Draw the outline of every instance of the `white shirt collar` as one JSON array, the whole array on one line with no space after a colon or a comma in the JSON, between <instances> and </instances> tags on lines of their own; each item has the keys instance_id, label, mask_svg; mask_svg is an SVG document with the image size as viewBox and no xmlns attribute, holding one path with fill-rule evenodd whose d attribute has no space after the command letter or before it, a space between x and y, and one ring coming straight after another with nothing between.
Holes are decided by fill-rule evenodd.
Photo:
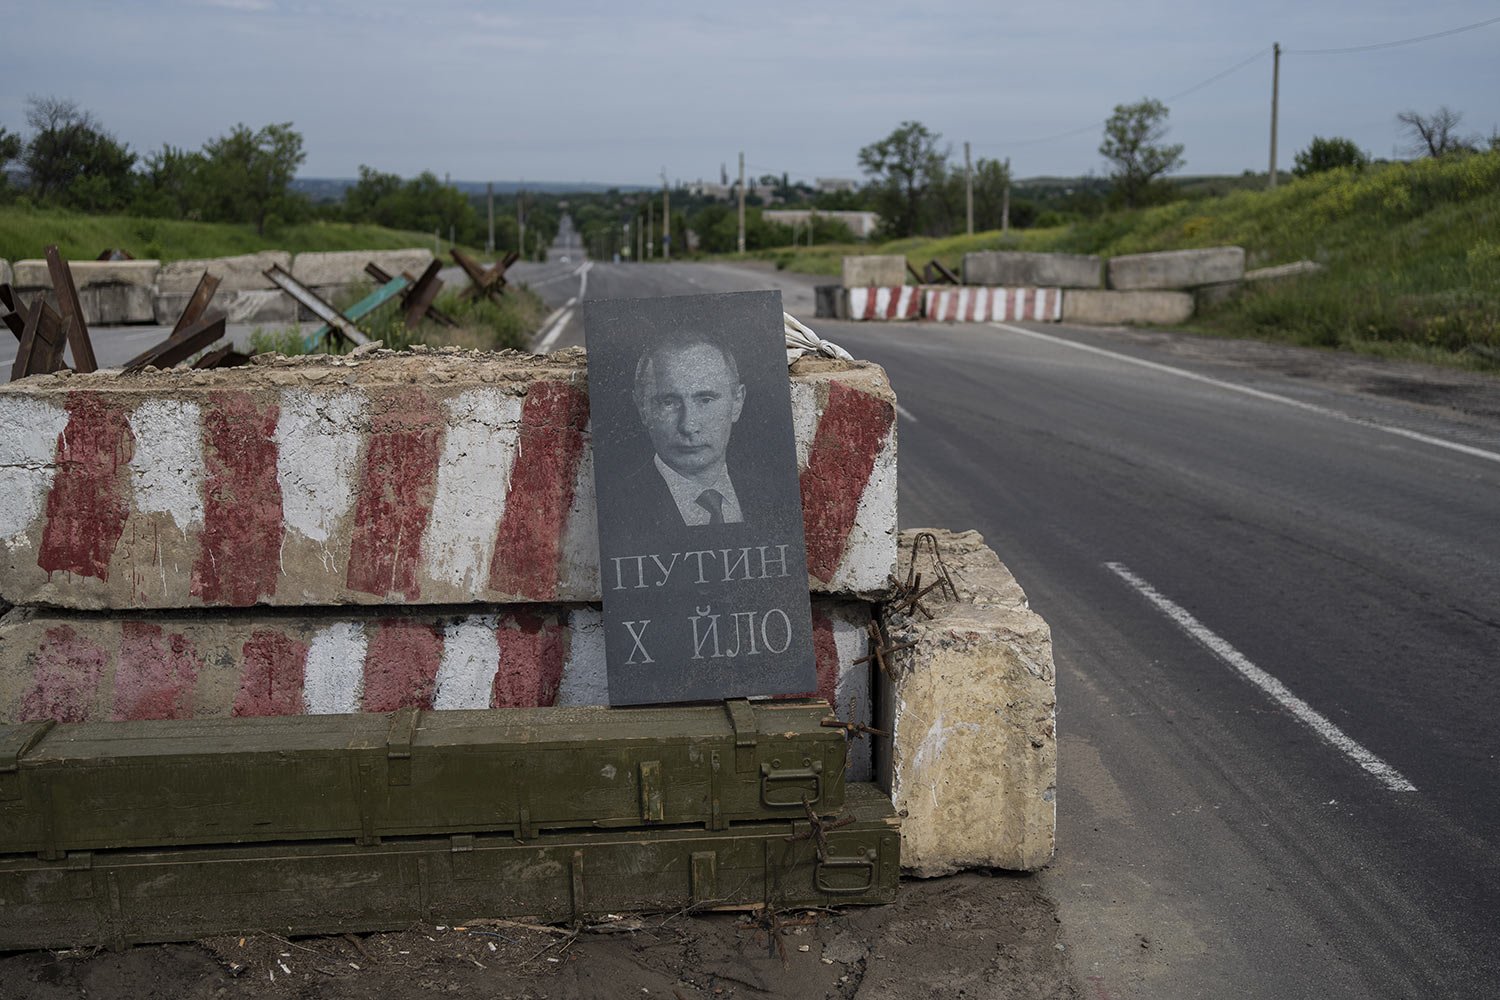
<instances>
[{"instance_id":1,"label":"white shirt collar","mask_svg":"<svg viewBox=\"0 0 1500 1000\"><path fill-rule=\"evenodd\" d=\"M709 511L697 503L698 498L706 489L713 489L719 492L724 499L722 510L724 523L742 523L743 517L732 482L729 477L726 464L721 462L713 469L707 471L700 477L689 479L666 465L658 454L654 459L655 467L661 475L671 494L685 523L689 525L704 525L709 523Z\"/></svg>"}]
</instances>

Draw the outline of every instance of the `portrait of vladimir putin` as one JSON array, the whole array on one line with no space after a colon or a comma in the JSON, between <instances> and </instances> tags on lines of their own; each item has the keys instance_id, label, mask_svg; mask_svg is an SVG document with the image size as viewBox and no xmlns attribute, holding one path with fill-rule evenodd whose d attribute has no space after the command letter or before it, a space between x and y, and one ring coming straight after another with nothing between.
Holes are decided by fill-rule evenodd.
<instances>
[{"instance_id":1,"label":"portrait of vladimir putin","mask_svg":"<svg viewBox=\"0 0 1500 1000\"><path fill-rule=\"evenodd\" d=\"M635 371L634 402L656 456L633 477L637 501L667 524L674 515L686 526L733 524L746 522L741 496L731 478L727 460L730 439L743 408L746 394L734 355L726 347L704 337L687 334L656 342L640 356Z\"/></svg>"}]
</instances>

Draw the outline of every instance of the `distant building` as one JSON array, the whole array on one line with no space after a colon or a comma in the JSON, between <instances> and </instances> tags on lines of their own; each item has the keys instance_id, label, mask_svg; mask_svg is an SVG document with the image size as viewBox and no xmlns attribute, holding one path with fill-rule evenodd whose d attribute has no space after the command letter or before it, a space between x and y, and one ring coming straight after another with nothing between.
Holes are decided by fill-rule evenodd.
<instances>
[{"instance_id":1,"label":"distant building","mask_svg":"<svg viewBox=\"0 0 1500 1000\"><path fill-rule=\"evenodd\" d=\"M731 185L700 181L688 185L688 192L690 196L709 198L720 200L726 200L734 196L735 190Z\"/></svg>"},{"instance_id":2,"label":"distant building","mask_svg":"<svg viewBox=\"0 0 1500 1000\"><path fill-rule=\"evenodd\" d=\"M858 187L858 183L855 179L841 178L815 178L815 186L818 193L829 194L855 191Z\"/></svg>"},{"instance_id":3,"label":"distant building","mask_svg":"<svg viewBox=\"0 0 1500 1000\"><path fill-rule=\"evenodd\" d=\"M873 234L879 223L879 214L869 211L832 211L801 209L765 210L762 216L765 220L789 226L795 225L800 226L805 225L811 216L839 221L847 225L857 239L867 239Z\"/></svg>"}]
</instances>

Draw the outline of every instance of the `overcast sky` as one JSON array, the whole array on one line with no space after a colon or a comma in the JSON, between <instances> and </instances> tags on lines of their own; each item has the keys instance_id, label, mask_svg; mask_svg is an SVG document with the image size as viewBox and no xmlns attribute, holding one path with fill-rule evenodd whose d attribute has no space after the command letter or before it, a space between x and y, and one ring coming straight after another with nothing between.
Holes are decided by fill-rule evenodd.
<instances>
[{"instance_id":1,"label":"overcast sky","mask_svg":"<svg viewBox=\"0 0 1500 1000\"><path fill-rule=\"evenodd\" d=\"M1463 130L1488 135L1500 125L1500 23L1406 46L1337 55L1297 51L1390 43L1500 17L1496 0L1269 0L1263 3L1074 0L1060 3L924 2L825 4L811 0L714 3L433 0L6 0L1 21L0 126L24 132L24 100L31 94L73 98L138 153L171 145L194 148L235 125L291 121L305 138L304 177L349 177L363 164L408 177L426 169L461 179L655 183L663 167L672 179L715 179L743 148L753 174L788 171L795 177L858 176L857 150L909 118L941 133L959 159L966 139L977 157L1011 158L1017 176L1103 174L1099 125L1117 104L1155 96L1170 105L1171 140L1185 144L1186 173L1236 173L1267 168L1273 41L1282 43L1280 166L1315 135L1347 136L1376 156L1393 156L1403 144L1395 113L1448 106L1463 113ZM1188 94L1183 92L1248 60L1248 64Z\"/></svg>"}]
</instances>

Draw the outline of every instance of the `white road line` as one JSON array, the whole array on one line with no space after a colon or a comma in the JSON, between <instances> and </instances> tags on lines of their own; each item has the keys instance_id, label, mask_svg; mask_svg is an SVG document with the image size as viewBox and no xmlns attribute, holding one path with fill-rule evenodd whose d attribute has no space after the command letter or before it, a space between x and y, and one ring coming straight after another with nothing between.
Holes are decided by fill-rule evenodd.
<instances>
[{"instance_id":1,"label":"white road line","mask_svg":"<svg viewBox=\"0 0 1500 1000\"><path fill-rule=\"evenodd\" d=\"M535 353L542 354L548 353L573 315L573 308L579 300L576 296L569 299L566 304L554 313L555 318L549 325L544 328L544 332L535 349Z\"/></svg>"},{"instance_id":2,"label":"white road line","mask_svg":"<svg viewBox=\"0 0 1500 1000\"><path fill-rule=\"evenodd\" d=\"M1117 561L1103 564L1165 614L1179 627L1313 730L1316 734L1374 776L1391 791L1414 792L1416 787L1391 766L1353 740L1328 719L1290 691L1278 680L1254 664L1228 642L1207 628L1185 609L1160 593L1146 581Z\"/></svg>"},{"instance_id":3,"label":"white road line","mask_svg":"<svg viewBox=\"0 0 1500 1000\"><path fill-rule=\"evenodd\" d=\"M895 402L895 408L900 418L909 423L915 423L919 422L916 417L898 402Z\"/></svg>"},{"instance_id":4,"label":"white road line","mask_svg":"<svg viewBox=\"0 0 1500 1000\"><path fill-rule=\"evenodd\" d=\"M989 325L1017 334L1096 354L1262 399L1279 403L1328 417L1491 461L1500 462L1500 453L1494 452L1391 425L1369 420L1292 398L1199 374L1191 371L1151 361L995 321Z\"/></svg>"}]
</instances>

